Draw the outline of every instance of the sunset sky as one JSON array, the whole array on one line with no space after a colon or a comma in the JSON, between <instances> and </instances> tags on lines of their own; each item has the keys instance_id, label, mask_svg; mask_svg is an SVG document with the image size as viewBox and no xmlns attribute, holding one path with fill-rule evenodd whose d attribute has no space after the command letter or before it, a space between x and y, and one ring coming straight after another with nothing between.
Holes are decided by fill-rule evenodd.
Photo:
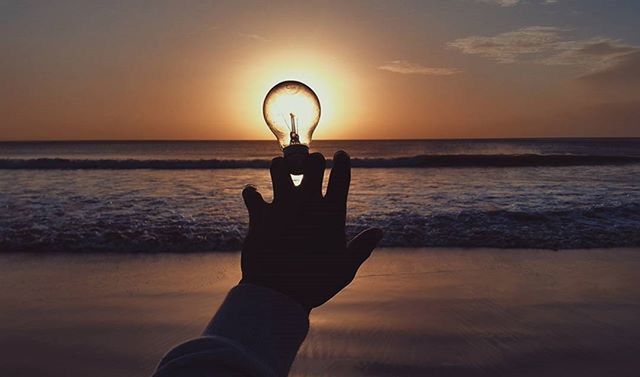
<instances>
[{"instance_id":1,"label":"sunset sky","mask_svg":"<svg viewBox=\"0 0 640 377\"><path fill-rule=\"evenodd\" d=\"M167 139L267 139L272 137L261 116L263 95L277 82L287 79L300 79L316 91L324 108L315 137L325 139L374 139L593 136L640 136L640 0L492 0L291 2L268 1L0 1L0 140Z\"/></svg>"}]
</instances>

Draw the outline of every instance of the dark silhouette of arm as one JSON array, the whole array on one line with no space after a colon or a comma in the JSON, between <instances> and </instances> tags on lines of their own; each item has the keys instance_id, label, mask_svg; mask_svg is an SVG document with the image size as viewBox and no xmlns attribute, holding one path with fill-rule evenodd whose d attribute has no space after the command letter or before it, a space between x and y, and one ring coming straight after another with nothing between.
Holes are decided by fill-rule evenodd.
<instances>
[{"instance_id":1,"label":"dark silhouette of arm","mask_svg":"<svg viewBox=\"0 0 640 377\"><path fill-rule=\"evenodd\" d=\"M303 181L299 187L293 186L285 160L280 157L274 159L270 168L275 200L267 204L255 187L247 186L242 194L249 213L249 229L242 251L242 281L232 289L201 337L183 344L170 351L161 362L155 376L286 376L298 350L308 331L308 315L312 309L325 303L352 281L359 267L369 256L382 237L382 231L378 229L367 229L347 244L345 232L346 211L351 169L349 156L340 150L335 155L326 195L321 194L326 159L319 153L310 154L305 163Z\"/></svg>"}]
</instances>

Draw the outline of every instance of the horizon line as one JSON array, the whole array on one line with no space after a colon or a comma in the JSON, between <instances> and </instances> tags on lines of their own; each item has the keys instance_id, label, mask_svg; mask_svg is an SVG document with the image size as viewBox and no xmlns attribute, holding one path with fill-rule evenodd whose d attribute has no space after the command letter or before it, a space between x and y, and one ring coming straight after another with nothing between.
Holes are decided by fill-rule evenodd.
<instances>
[{"instance_id":1,"label":"horizon line","mask_svg":"<svg viewBox=\"0 0 640 377\"><path fill-rule=\"evenodd\" d=\"M566 139L640 139L640 136L556 136L534 137L472 137L450 138L402 138L398 139L392 138L364 139L317 139L312 141L329 142L380 141L452 141L475 140L543 140ZM0 140L0 143L67 143L76 142L80 143L85 142L265 142L276 141L271 139L49 139L17 139L15 140Z\"/></svg>"}]
</instances>

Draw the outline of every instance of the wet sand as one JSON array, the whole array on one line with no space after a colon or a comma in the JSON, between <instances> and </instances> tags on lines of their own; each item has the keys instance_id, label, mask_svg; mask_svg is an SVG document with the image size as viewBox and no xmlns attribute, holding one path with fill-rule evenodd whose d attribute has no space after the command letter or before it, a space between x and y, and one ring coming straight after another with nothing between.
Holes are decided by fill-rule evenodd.
<instances>
[{"instance_id":1,"label":"wet sand","mask_svg":"<svg viewBox=\"0 0 640 377\"><path fill-rule=\"evenodd\" d=\"M359 274L355 282L330 303L312 313L312 329L291 372L296 376L637 376L640 365L640 249L577 250L563 251L469 249L379 249ZM163 353L179 342L198 335L229 289L239 278L238 253L183 255L35 255L13 254L0 256L0 376L148 376Z\"/></svg>"}]
</instances>

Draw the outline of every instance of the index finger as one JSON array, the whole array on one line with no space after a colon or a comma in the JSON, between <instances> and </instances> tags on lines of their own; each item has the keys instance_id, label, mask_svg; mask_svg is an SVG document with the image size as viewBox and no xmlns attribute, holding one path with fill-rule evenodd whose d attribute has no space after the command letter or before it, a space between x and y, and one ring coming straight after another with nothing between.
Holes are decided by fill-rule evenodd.
<instances>
[{"instance_id":1,"label":"index finger","mask_svg":"<svg viewBox=\"0 0 640 377\"><path fill-rule=\"evenodd\" d=\"M331 171L329 181L325 198L332 202L346 206L351 176L351 163L349 155L342 150L335 153L333 159L333 167Z\"/></svg>"}]
</instances>

